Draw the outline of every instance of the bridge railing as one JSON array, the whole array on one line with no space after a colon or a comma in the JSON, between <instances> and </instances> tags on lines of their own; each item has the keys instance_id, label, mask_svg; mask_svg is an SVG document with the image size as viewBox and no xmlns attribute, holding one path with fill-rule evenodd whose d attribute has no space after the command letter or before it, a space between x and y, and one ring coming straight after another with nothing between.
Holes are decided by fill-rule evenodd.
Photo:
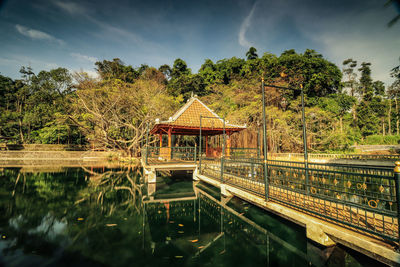
<instances>
[{"instance_id":1,"label":"bridge railing","mask_svg":"<svg viewBox=\"0 0 400 267\"><path fill-rule=\"evenodd\" d=\"M394 241L399 241L398 219L399 215L398 208L399 190L396 190L397 183L392 169L341 164L331 164L309 163L307 169L304 162L296 162L267 160L267 177L268 199L336 222L345 225ZM262 160L258 159L222 159L224 160L204 161L202 165L202 174L209 176L212 170L213 178L219 181L255 194L264 197L266 187Z\"/></svg>"},{"instance_id":2,"label":"bridge railing","mask_svg":"<svg viewBox=\"0 0 400 267\"><path fill-rule=\"evenodd\" d=\"M186 162L196 162L199 157L199 152L196 146L192 147L149 147L142 148L142 156L144 159L146 164L153 163L161 164L163 163Z\"/></svg>"},{"instance_id":3,"label":"bridge railing","mask_svg":"<svg viewBox=\"0 0 400 267\"><path fill-rule=\"evenodd\" d=\"M309 160L321 160L340 159L363 160L400 160L400 155L396 154L383 154L377 155L361 154L333 154L313 153L308 153ZM276 160L282 159L295 160L304 159L304 153L268 153L268 158Z\"/></svg>"},{"instance_id":4,"label":"bridge railing","mask_svg":"<svg viewBox=\"0 0 400 267\"><path fill-rule=\"evenodd\" d=\"M257 148L228 148L230 149L226 149L227 158L234 159L238 159L255 158L259 158L260 156L260 150ZM229 150L229 154L228 156L228 152Z\"/></svg>"},{"instance_id":5,"label":"bridge railing","mask_svg":"<svg viewBox=\"0 0 400 267\"><path fill-rule=\"evenodd\" d=\"M268 186L270 199L340 223L395 241L399 240L398 229L398 214L397 210L398 200L396 189L396 183L393 174L387 175L386 170L369 169L366 173L359 167L348 167L344 170L340 165L335 169L333 165L324 169L312 167L282 165L276 162L268 162Z\"/></svg>"},{"instance_id":6,"label":"bridge railing","mask_svg":"<svg viewBox=\"0 0 400 267\"><path fill-rule=\"evenodd\" d=\"M200 174L205 175L209 177L218 181L222 181L223 177L221 166L224 162L219 158L202 158L200 162L198 170Z\"/></svg>"}]
</instances>

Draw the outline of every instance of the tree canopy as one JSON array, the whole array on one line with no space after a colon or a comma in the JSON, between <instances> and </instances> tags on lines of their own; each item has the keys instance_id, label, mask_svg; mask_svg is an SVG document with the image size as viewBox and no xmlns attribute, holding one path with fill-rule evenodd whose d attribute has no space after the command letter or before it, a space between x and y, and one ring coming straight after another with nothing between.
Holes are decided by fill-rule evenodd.
<instances>
[{"instance_id":1,"label":"tree canopy","mask_svg":"<svg viewBox=\"0 0 400 267\"><path fill-rule=\"evenodd\" d=\"M136 66L128 65L118 58L99 61L94 64L99 78L90 78L86 73L70 73L65 67L35 73L30 67L21 67L21 79L13 79L0 75L0 135L19 143L59 143L80 144L95 141L105 148L120 149L132 154L139 153L148 125L152 125L156 118L167 119L194 93L220 115L239 124L246 124L252 129L258 129L262 123L261 108L261 90L260 81L263 76L267 84L298 88L303 87L305 93L308 137L311 151L346 150L354 143L361 142L370 136L399 135L400 68L394 66L390 73L394 81L387 89L383 82L372 80L371 63L363 61L360 65L354 58L344 59L341 69L315 50L307 49L301 54L291 49L276 55L268 52L258 55L256 48L251 47L242 58L234 57L217 60L205 59L198 72L194 73L183 59L177 58L172 65L163 64L157 68L144 64ZM302 149L301 109L299 92L280 90L267 86L266 94L269 147L270 151L298 151Z\"/></svg>"}]
</instances>

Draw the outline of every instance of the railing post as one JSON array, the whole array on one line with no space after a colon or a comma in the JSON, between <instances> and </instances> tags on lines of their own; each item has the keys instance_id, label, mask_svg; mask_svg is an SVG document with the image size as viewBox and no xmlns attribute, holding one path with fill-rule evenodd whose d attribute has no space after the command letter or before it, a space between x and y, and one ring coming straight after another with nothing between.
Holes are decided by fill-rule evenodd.
<instances>
[{"instance_id":1,"label":"railing post","mask_svg":"<svg viewBox=\"0 0 400 267\"><path fill-rule=\"evenodd\" d=\"M255 180L254 173L254 162L255 161L251 160L251 177L254 181Z\"/></svg>"},{"instance_id":2,"label":"railing post","mask_svg":"<svg viewBox=\"0 0 400 267\"><path fill-rule=\"evenodd\" d=\"M221 183L224 183L223 174L224 170L224 166L225 150L225 117L223 120L223 145L222 149L221 166Z\"/></svg>"},{"instance_id":3,"label":"railing post","mask_svg":"<svg viewBox=\"0 0 400 267\"><path fill-rule=\"evenodd\" d=\"M202 115L200 115L200 122L199 139L199 173L201 173L202 156Z\"/></svg>"},{"instance_id":4,"label":"railing post","mask_svg":"<svg viewBox=\"0 0 400 267\"><path fill-rule=\"evenodd\" d=\"M308 159L307 142L306 125L305 116L304 97L304 93L303 86L302 84L300 85L301 89L301 96L302 114L303 134L304 155L305 173L305 188L307 195L309 194L310 190L309 180L308 165Z\"/></svg>"},{"instance_id":5,"label":"railing post","mask_svg":"<svg viewBox=\"0 0 400 267\"><path fill-rule=\"evenodd\" d=\"M194 158L194 162L196 165L197 161L197 143L195 143Z\"/></svg>"},{"instance_id":6,"label":"railing post","mask_svg":"<svg viewBox=\"0 0 400 267\"><path fill-rule=\"evenodd\" d=\"M145 164L148 165L148 155L149 139L149 123L147 123L147 128L146 139L146 143L145 158Z\"/></svg>"},{"instance_id":7,"label":"railing post","mask_svg":"<svg viewBox=\"0 0 400 267\"><path fill-rule=\"evenodd\" d=\"M263 147L264 153L263 166L264 170L265 190L265 200L268 201L269 195L268 175L267 154L268 154L267 147L267 137L266 120L265 101L265 92L264 77L262 77L262 98L263 124Z\"/></svg>"},{"instance_id":8,"label":"railing post","mask_svg":"<svg viewBox=\"0 0 400 267\"><path fill-rule=\"evenodd\" d=\"M398 241L400 245L400 161L396 161L398 162L395 162L396 167L394 168L394 172L396 196L397 211L398 229L397 227L398 233Z\"/></svg>"}]
</instances>

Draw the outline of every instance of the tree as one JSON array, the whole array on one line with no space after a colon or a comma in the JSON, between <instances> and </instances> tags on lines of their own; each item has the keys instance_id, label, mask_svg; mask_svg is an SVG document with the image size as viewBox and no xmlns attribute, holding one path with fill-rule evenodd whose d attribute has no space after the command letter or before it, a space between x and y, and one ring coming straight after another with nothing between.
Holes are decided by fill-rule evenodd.
<instances>
[{"instance_id":1,"label":"tree","mask_svg":"<svg viewBox=\"0 0 400 267\"><path fill-rule=\"evenodd\" d=\"M156 118L165 119L177 106L181 99L176 99L167 94L164 84L156 80L144 79L139 79L133 84L116 79L104 82L90 81L84 81L79 84L76 94L77 98L74 104L74 114L71 119L79 126L90 139L95 140L100 143L103 147L120 149L131 155L139 153L140 143L145 136L148 124L152 124Z\"/></svg>"},{"instance_id":2,"label":"tree","mask_svg":"<svg viewBox=\"0 0 400 267\"><path fill-rule=\"evenodd\" d=\"M373 84L371 76L371 68L370 70L371 63L367 62L363 62L358 70L361 72L361 76L359 82L359 90L361 94L363 99L370 100L373 94Z\"/></svg>"},{"instance_id":3,"label":"tree","mask_svg":"<svg viewBox=\"0 0 400 267\"><path fill-rule=\"evenodd\" d=\"M357 61L354 60L350 58L345 60L344 60L342 64L343 64L343 73L345 74L346 80L344 83L345 88L348 88L349 90L350 95L354 97L356 92L357 86L356 88L357 83L356 79L357 75L354 71L354 69L357 65Z\"/></svg>"},{"instance_id":4,"label":"tree","mask_svg":"<svg viewBox=\"0 0 400 267\"><path fill-rule=\"evenodd\" d=\"M357 65L357 61L354 60L350 58L343 61L343 72L346 78L347 79L343 82L345 89L349 90L350 96L355 97L358 92L357 87L358 89L358 84L356 80L357 76L357 75L354 71L354 69ZM353 104L352 110L353 124L355 123L357 114L356 113L357 104L356 100Z\"/></svg>"},{"instance_id":5,"label":"tree","mask_svg":"<svg viewBox=\"0 0 400 267\"><path fill-rule=\"evenodd\" d=\"M340 91L342 74L339 68L334 64L325 59L313 50L308 49L302 54L298 54L292 49L283 52L277 61L275 75L280 75L271 78L279 79L283 82L292 87L298 88L302 85L306 94L311 97L319 96L320 97L326 96ZM297 94L292 97L297 97Z\"/></svg>"},{"instance_id":6,"label":"tree","mask_svg":"<svg viewBox=\"0 0 400 267\"><path fill-rule=\"evenodd\" d=\"M364 137L370 135L378 133L379 126L378 125L378 118L381 117L381 113L377 113L382 107L381 103L380 98L374 97L374 85L373 81L371 77L371 68L370 70L371 63L363 62L358 70L362 73L359 80L359 91L362 95L362 99L357 109L357 124L361 132ZM377 86L381 85L378 82L376 85ZM378 92L381 90L379 87Z\"/></svg>"},{"instance_id":7,"label":"tree","mask_svg":"<svg viewBox=\"0 0 400 267\"><path fill-rule=\"evenodd\" d=\"M187 65L185 61L179 58L175 60L173 66L171 73L171 78L174 79L178 78L185 75L189 75L191 74L191 70L187 67Z\"/></svg>"},{"instance_id":8,"label":"tree","mask_svg":"<svg viewBox=\"0 0 400 267\"><path fill-rule=\"evenodd\" d=\"M199 95L204 95L205 93L206 84L204 82L203 77L199 74L192 74L190 69L187 66L186 62L179 58L174 61L174 63L171 74L171 78L168 82L167 88L169 93L173 96L177 97L182 96L184 100L188 100L193 93Z\"/></svg>"},{"instance_id":9,"label":"tree","mask_svg":"<svg viewBox=\"0 0 400 267\"><path fill-rule=\"evenodd\" d=\"M351 109L356 100L355 98L346 94L340 93L342 94L333 94L327 97L317 98L317 105L323 109L330 112L339 118L340 132L343 133L343 118L347 112Z\"/></svg>"},{"instance_id":10,"label":"tree","mask_svg":"<svg viewBox=\"0 0 400 267\"><path fill-rule=\"evenodd\" d=\"M239 58L233 57L229 59L224 59L217 61L215 65L217 81L219 81L224 84L229 84L231 80L236 79L240 79L241 77L240 73L241 75L242 68L245 63L245 60Z\"/></svg>"},{"instance_id":11,"label":"tree","mask_svg":"<svg viewBox=\"0 0 400 267\"><path fill-rule=\"evenodd\" d=\"M399 109L400 89L400 66L396 66L398 67L393 68L390 73L391 77L395 79L393 83L389 86L388 90L388 94L389 100L394 100L395 104L395 113L393 117L395 118L396 126L396 131L397 135L400 135L400 128L399 124L400 118Z\"/></svg>"},{"instance_id":12,"label":"tree","mask_svg":"<svg viewBox=\"0 0 400 267\"><path fill-rule=\"evenodd\" d=\"M171 78L172 70L170 66L166 64L162 65L161 65L158 70L162 73L163 73L166 79L169 80Z\"/></svg>"},{"instance_id":13,"label":"tree","mask_svg":"<svg viewBox=\"0 0 400 267\"><path fill-rule=\"evenodd\" d=\"M95 64L97 68L96 69L100 76L104 80L115 79L119 79L125 82L133 83L140 75L146 67L148 65L142 65L139 70L135 70L132 66L126 66L119 58L115 58L111 61L105 60L96 62Z\"/></svg>"},{"instance_id":14,"label":"tree","mask_svg":"<svg viewBox=\"0 0 400 267\"><path fill-rule=\"evenodd\" d=\"M258 57L258 56L256 52L257 52L256 48L252 47L250 47L248 51L247 53L246 51L246 54L247 60L251 60L259 58Z\"/></svg>"}]
</instances>

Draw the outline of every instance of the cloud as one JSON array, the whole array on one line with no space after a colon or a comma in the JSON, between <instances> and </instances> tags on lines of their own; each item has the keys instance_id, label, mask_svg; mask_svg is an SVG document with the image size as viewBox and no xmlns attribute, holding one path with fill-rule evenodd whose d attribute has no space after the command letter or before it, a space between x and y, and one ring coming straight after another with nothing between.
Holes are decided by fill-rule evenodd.
<instances>
[{"instance_id":1,"label":"cloud","mask_svg":"<svg viewBox=\"0 0 400 267\"><path fill-rule=\"evenodd\" d=\"M7 66L7 72L14 71L18 73L17 76L13 75L15 79L19 74L18 71L22 66L29 66L33 68L35 70L43 70L43 69L47 70L54 69L60 67L57 63L46 61L39 59L34 58L30 56L26 56L19 54L10 54L12 55L8 55L5 57L0 57L0 66ZM11 68L9 67L12 66Z\"/></svg>"},{"instance_id":2,"label":"cloud","mask_svg":"<svg viewBox=\"0 0 400 267\"><path fill-rule=\"evenodd\" d=\"M58 39L53 36L41 31L33 29L17 24L16 23L15 27L18 32L23 35L35 40L45 40L59 43L61 45L65 44L63 40Z\"/></svg>"},{"instance_id":3,"label":"cloud","mask_svg":"<svg viewBox=\"0 0 400 267\"><path fill-rule=\"evenodd\" d=\"M65 2L57 0L53 2L54 5L72 15L79 15L94 24L101 28L104 32L97 34L103 38L111 39L111 35L113 40L118 41L125 44L127 39L132 42L143 47L154 47L158 49L162 47L151 42L145 40L139 35L131 31L125 30L120 27L116 27L107 22L103 19L99 20L94 16L89 13L84 7L72 2Z\"/></svg>"},{"instance_id":4,"label":"cloud","mask_svg":"<svg viewBox=\"0 0 400 267\"><path fill-rule=\"evenodd\" d=\"M306 12L302 16L297 17L297 24L301 25L300 29L304 35L311 39L314 43L321 47L322 52L330 59L334 61L340 68L342 61L348 58L352 58L358 61L359 66L361 62L368 62L372 63L371 70L373 79L377 79L382 81L389 85L393 82L389 75L391 69L398 64L398 53L400 45L399 29L394 27L388 28L385 23L387 17L390 16L390 10L382 9L367 9L362 12L348 12L335 17L326 17L318 23L312 23L317 20L312 18L305 23Z\"/></svg>"},{"instance_id":5,"label":"cloud","mask_svg":"<svg viewBox=\"0 0 400 267\"><path fill-rule=\"evenodd\" d=\"M84 55L83 55L79 53L70 53L71 56L76 58L81 61L88 61L94 63L98 61L99 60L95 57Z\"/></svg>"},{"instance_id":6,"label":"cloud","mask_svg":"<svg viewBox=\"0 0 400 267\"><path fill-rule=\"evenodd\" d=\"M106 34L102 33L101 34L102 36L106 36L107 39L110 39L110 36L124 43L127 39L134 43L138 45L142 45L142 47L145 47L154 46L154 43L146 41L140 36L137 34L112 25L98 20L90 16L87 16L87 19L101 28L106 32ZM115 36L118 34L119 38Z\"/></svg>"},{"instance_id":7,"label":"cloud","mask_svg":"<svg viewBox=\"0 0 400 267\"><path fill-rule=\"evenodd\" d=\"M250 27L251 21L252 18L255 10L255 8L258 2L255 2L249 14L246 16L241 25L240 28L238 36L238 41L240 45L247 48L252 46L252 44L247 40L245 35L249 27Z\"/></svg>"},{"instance_id":8,"label":"cloud","mask_svg":"<svg viewBox=\"0 0 400 267\"><path fill-rule=\"evenodd\" d=\"M85 13L85 9L77 4L72 2L54 1L54 4L63 10L68 12L69 13L73 15L79 14L83 14Z\"/></svg>"},{"instance_id":9,"label":"cloud","mask_svg":"<svg viewBox=\"0 0 400 267\"><path fill-rule=\"evenodd\" d=\"M97 71L92 70L88 70L86 69L82 71L86 73L87 73L89 77L94 78L98 78L100 77Z\"/></svg>"}]
</instances>

